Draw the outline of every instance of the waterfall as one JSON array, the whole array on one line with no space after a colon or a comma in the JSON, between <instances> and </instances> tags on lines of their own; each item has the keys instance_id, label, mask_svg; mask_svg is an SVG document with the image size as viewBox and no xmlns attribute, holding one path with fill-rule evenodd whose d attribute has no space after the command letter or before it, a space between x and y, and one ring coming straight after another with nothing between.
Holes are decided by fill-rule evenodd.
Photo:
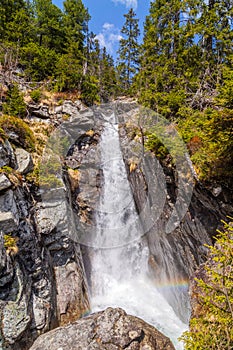
<instances>
[{"instance_id":1,"label":"waterfall","mask_svg":"<svg viewBox=\"0 0 233 350\"><path fill-rule=\"evenodd\" d=\"M151 324L171 339L177 349L183 349L182 344L177 339L188 327L176 315L172 308L157 289L155 284L150 278L148 267L149 252L146 240L142 238L142 228L139 221L129 183L121 151L117 124L113 115L104 127L100 142L103 181L98 212L96 218L97 226L93 246L99 248L94 248L90 254L91 268L91 307L93 312L101 310L109 306L116 307L121 307L128 313L139 317Z\"/></svg>"}]
</instances>

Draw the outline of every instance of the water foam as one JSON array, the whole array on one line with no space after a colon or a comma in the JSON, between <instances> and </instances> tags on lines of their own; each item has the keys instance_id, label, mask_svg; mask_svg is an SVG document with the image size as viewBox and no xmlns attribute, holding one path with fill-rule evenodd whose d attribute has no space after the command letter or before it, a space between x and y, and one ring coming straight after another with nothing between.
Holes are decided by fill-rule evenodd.
<instances>
[{"instance_id":1,"label":"water foam","mask_svg":"<svg viewBox=\"0 0 233 350\"><path fill-rule=\"evenodd\" d=\"M101 198L97 218L97 232L93 246L101 247L103 248L93 249L90 255L91 263L91 291L92 295L91 306L93 312L105 309L107 307L121 307L128 313L141 318L154 326L172 340L176 348L180 350L184 348L177 338L188 328L176 315L172 308L158 290L150 278L148 270L148 265L149 251L145 240L139 239L141 228L130 187L127 179L127 175L121 151L117 124L111 123L107 123L103 132L100 143L104 184L102 188Z\"/></svg>"}]
</instances>

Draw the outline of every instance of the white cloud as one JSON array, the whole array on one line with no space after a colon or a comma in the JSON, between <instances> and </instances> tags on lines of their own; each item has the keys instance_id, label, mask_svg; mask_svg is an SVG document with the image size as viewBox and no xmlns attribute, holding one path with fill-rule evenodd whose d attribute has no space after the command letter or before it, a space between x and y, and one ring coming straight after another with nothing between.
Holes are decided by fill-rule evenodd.
<instances>
[{"instance_id":1,"label":"white cloud","mask_svg":"<svg viewBox=\"0 0 233 350\"><path fill-rule=\"evenodd\" d=\"M103 29L108 30L109 30L114 28L114 24L112 24L107 22L103 24L105 25L102 26Z\"/></svg>"},{"instance_id":2,"label":"white cloud","mask_svg":"<svg viewBox=\"0 0 233 350\"><path fill-rule=\"evenodd\" d=\"M102 30L95 38L98 40L101 47L106 47L107 51L111 54L113 54L114 50L115 50L117 45L122 38L122 37L120 34L120 30L113 25L115 24L107 23L107 22L103 24L102 29Z\"/></svg>"},{"instance_id":3,"label":"white cloud","mask_svg":"<svg viewBox=\"0 0 233 350\"><path fill-rule=\"evenodd\" d=\"M138 4L137 1L138 0L112 0L115 4L119 4L118 3L125 5L128 9L129 8L133 7L131 8L136 9Z\"/></svg>"}]
</instances>

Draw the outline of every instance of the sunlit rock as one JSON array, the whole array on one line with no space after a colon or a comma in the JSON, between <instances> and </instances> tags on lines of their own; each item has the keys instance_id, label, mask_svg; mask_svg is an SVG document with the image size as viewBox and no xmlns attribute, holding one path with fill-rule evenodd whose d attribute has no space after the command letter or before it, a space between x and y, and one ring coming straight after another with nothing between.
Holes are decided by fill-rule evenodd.
<instances>
[{"instance_id":1,"label":"sunlit rock","mask_svg":"<svg viewBox=\"0 0 233 350\"><path fill-rule=\"evenodd\" d=\"M82 350L86 349L95 350L121 350L125 349L138 350L173 350L175 349L170 340L156 329L142 320L136 317L128 315L121 309L108 308L104 311L93 314L65 327L58 328L38 338L30 349L31 350L56 350L60 349L65 350Z\"/></svg>"}]
</instances>

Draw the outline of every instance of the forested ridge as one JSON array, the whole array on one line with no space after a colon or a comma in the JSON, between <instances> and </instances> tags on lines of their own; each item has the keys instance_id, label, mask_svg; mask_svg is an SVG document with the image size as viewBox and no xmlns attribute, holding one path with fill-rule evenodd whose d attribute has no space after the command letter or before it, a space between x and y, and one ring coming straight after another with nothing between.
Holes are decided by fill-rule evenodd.
<instances>
[{"instance_id":1,"label":"forested ridge","mask_svg":"<svg viewBox=\"0 0 233 350\"><path fill-rule=\"evenodd\" d=\"M138 20L132 8L126 15L116 64L106 50L101 48L95 34L89 31L90 15L81 0L64 0L62 11L49 0L27 1L23 0L11 1L2 0L0 8L0 49L1 73L14 72L28 81L47 82L47 88L53 91L63 92L72 91L78 92L83 101L88 105L107 101L120 95L137 96L139 103L146 105L176 124L187 145L200 180L209 182L216 181L232 189L232 165L233 83L233 67L232 44L233 37L232 18L233 13L231 1L175 1L167 2L162 0L151 2L149 13L145 20L143 42L139 45L139 34ZM156 138L151 137L148 147L162 157L166 154Z\"/></svg>"},{"instance_id":2,"label":"forested ridge","mask_svg":"<svg viewBox=\"0 0 233 350\"><path fill-rule=\"evenodd\" d=\"M142 44L139 40L139 22L133 9L129 10L125 16L125 23L121 30L122 38L119 44L118 57L116 63L105 48L101 48L95 34L89 31L90 14L81 0L64 0L62 9L53 4L51 0L0 0L0 94L1 100L0 123L0 144L8 137L7 132L16 130L20 135L20 145L30 151L39 152L45 144L37 140L27 119L28 113L24 85L29 89L30 101L39 104L45 96L45 91L65 97L70 96L80 99L88 106L112 101L120 96L136 97L139 103L159 113L176 127L186 144L197 175L198 181L208 188L216 187L231 192L233 188L233 2L229 0L209 0L171 1L159 0L151 1L149 13L145 20ZM186 349L232 349L232 341L232 305L232 225L225 224L225 229L217 240L216 248L210 248L210 257L205 267L208 280L199 280L197 290L198 298L202 311L191 320L191 331L183 336L186 342ZM168 151L149 127L144 131L145 147L156 155L165 164L172 163ZM142 136L139 128L132 131L133 136ZM47 137L51 130L46 130ZM5 168L3 172L12 171Z\"/></svg>"}]
</instances>

